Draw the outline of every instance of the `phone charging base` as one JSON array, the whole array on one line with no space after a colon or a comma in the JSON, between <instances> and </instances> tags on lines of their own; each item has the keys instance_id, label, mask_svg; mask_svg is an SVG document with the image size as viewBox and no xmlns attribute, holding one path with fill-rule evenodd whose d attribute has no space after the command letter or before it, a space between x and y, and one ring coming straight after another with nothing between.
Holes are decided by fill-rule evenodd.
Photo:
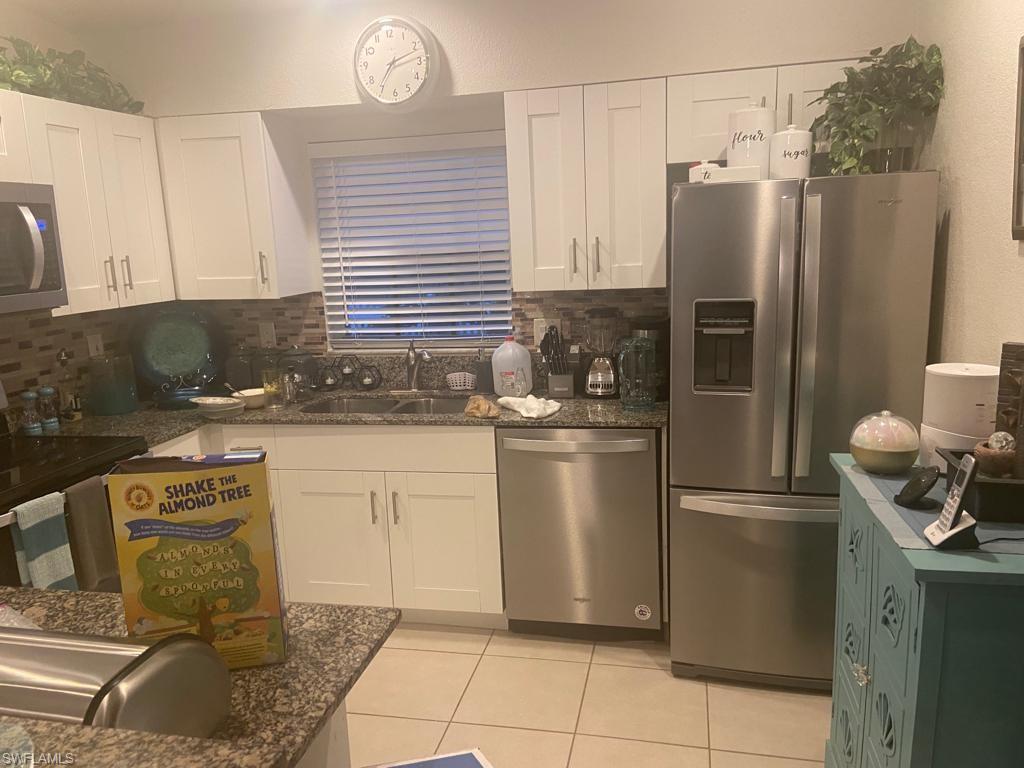
<instances>
[{"instance_id":1,"label":"phone charging base","mask_svg":"<svg viewBox=\"0 0 1024 768\"><path fill-rule=\"evenodd\" d=\"M942 531L938 521L932 523L924 529L925 537L932 546L939 549L974 549L980 546L975 532L977 522L969 513L963 512L956 526L948 531Z\"/></svg>"}]
</instances>

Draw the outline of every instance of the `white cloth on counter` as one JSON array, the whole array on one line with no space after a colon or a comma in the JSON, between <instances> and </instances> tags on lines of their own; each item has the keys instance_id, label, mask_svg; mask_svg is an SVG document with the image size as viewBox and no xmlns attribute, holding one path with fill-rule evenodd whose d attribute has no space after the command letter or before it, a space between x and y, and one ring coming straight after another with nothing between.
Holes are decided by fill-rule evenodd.
<instances>
[{"instance_id":1,"label":"white cloth on counter","mask_svg":"<svg viewBox=\"0 0 1024 768\"><path fill-rule=\"evenodd\" d=\"M532 395L528 395L524 398L507 396L498 398L497 403L504 407L518 412L526 418L539 419L545 418L554 414L563 406L560 402L543 398L537 398Z\"/></svg>"}]
</instances>

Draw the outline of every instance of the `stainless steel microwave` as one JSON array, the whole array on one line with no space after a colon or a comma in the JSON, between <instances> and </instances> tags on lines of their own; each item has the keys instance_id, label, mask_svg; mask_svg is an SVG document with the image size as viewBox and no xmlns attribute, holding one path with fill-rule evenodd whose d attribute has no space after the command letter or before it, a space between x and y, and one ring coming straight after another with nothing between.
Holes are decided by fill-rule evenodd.
<instances>
[{"instance_id":1,"label":"stainless steel microwave","mask_svg":"<svg viewBox=\"0 0 1024 768\"><path fill-rule=\"evenodd\" d=\"M53 308L67 304L67 293L56 218L56 209L52 185L0 182L0 313L42 308Z\"/></svg>"}]
</instances>

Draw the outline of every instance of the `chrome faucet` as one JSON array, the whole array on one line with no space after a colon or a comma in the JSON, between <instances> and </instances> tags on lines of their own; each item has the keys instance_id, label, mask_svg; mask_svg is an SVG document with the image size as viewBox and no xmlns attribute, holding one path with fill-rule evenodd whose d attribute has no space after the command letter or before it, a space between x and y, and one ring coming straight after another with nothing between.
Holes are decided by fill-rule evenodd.
<instances>
[{"instance_id":1,"label":"chrome faucet","mask_svg":"<svg viewBox=\"0 0 1024 768\"><path fill-rule=\"evenodd\" d=\"M429 352L425 350L416 350L413 341L410 341L406 355L407 371L407 389L411 391L419 390L419 372L420 364L425 361L430 361L432 358Z\"/></svg>"}]
</instances>

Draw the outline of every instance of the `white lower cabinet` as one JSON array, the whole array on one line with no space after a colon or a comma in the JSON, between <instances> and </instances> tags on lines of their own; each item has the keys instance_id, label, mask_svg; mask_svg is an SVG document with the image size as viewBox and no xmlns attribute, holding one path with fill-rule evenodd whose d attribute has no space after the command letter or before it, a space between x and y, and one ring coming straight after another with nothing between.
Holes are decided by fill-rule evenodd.
<instances>
[{"instance_id":1,"label":"white lower cabinet","mask_svg":"<svg viewBox=\"0 0 1024 768\"><path fill-rule=\"evenodd\" d=\"M386 483L391 507L390 547L394 605L399 608L494 613L502 612L501 574L496 475L444 473L387 473Z\"/></svg>"},{"instance_id":2,"label":"white lower cabinet","mask_svg":"<svg viewBox=\"0 0 1024 768\"><path fill-rule=\"evenodd\" d=\"M495 613L502 612L501 572L495 475L472 474L290 470L278 470L278 523L289 601L356 604L432 610Z\"/></svg>"},{"instance_id":3,"label":"white lower cabinet","mask_svg":"<svg viewBox=\"0 0 1024 768\"><path fill-rule=\"evenodd\" d=\"M384 472L329 472L294 470L282 470L278 472L280 523L288 596L291 601L392 606L392 583Z\"/></svg>"}]
</instances>

